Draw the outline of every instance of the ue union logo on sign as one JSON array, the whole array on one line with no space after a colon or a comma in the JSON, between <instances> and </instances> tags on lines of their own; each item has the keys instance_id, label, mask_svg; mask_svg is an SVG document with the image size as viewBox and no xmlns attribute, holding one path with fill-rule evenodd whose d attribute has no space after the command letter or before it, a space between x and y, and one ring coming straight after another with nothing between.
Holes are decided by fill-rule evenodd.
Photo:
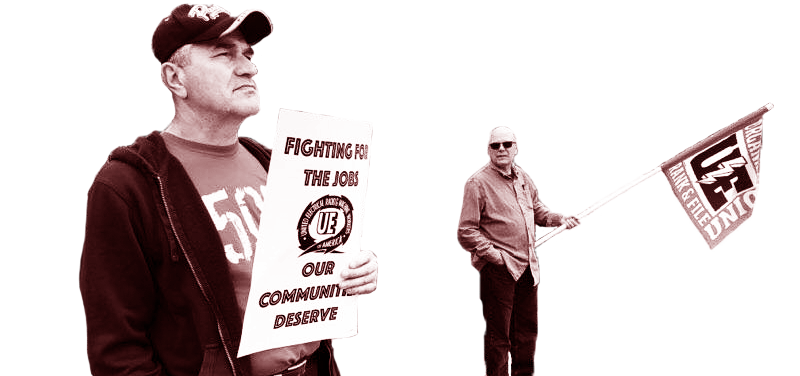
<instances>
[{"instance_id":1,"label":"ue union logo on sign","mask_svg":"<svg viewBox=\"0 0 800 376\"><path fill-rule=\"evenodd\" d=\"M353 213L352 202L345 196L326 195L315 201L308 204L299 219L297 227L299 247L303 251L300 256L312 253L343 253L336 249L347 242L352 231Z\"/></svg>"}]
</instances>

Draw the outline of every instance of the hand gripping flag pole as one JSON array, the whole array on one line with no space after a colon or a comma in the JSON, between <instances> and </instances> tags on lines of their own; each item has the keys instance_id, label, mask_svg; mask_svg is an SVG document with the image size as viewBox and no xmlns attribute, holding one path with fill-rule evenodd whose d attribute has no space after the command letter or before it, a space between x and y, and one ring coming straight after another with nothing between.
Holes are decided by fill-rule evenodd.
<instances>
[{"instance_id":1,"label":"hand gripping flag pole","mask_svg":"<svg viewBox=\"0 0 800 376\"><path fill-rule=\"evenodd\" d=\"M676 197L710 247L714 247L751 215L757 190L763 129L763 115L774 107L770 102L764 106L704 139L597 202L575 217L582 219L612 200L661 171L666 175ZM562 225L536 240L535 247L540 246L566 229L566 225Z\"/></svg>"}]
</instances>

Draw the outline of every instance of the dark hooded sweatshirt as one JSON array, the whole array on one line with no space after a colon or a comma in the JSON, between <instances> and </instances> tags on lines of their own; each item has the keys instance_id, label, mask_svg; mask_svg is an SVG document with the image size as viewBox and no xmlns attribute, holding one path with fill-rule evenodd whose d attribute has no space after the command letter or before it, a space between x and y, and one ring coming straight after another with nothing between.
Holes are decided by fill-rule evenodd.
<instances>
[{"instance_id":1,"label":"dark hooded sweatshirt","mask_svg":"<svg viewBox=\"0 0 800 376\"><path fill-rule=\"evenodd\" d=\"M248 376L250 367L246 358L236 358L241 334L242 318L227 265L221 240L209 214L187 173L177 159L169 153L159 132L136 139L135 144L115 149L97 175L88 193L86 231L80 270L80 287L86 312L89 363L93 375L221 375ZM333 356L331 340L324 340L318 353L321 375L340 375ZM250 138L240 138L240 142L268 171L271 151Z\"/></svg>"}]
</instances>

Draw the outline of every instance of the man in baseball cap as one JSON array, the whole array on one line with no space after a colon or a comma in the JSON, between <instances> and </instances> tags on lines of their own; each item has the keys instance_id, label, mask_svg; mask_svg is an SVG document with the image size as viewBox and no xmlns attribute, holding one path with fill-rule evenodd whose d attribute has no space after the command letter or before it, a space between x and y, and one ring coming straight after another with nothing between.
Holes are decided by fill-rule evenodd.
<instances>
[{"instance_id":1,"label":"man in baseball cap","mask_svg":"<svg viewBox=\"0 0 800 376\"><path fill-rule=\"evenodd\" d=\"M314 341L256 353L237 359L244 309L249 291L271 151L255 140L237 136L242 122L259 111L259 91L253 78L258 72L252 60L254 45L272 32L272 23L262 11L247 11L235 18L216 5L180 5L158 24L152 39L153 53L161 64L161 77L174 102L175 116L163 131L156 131L112 152L89 190L85 239L81 261L80 286L86 314L89 363L93 375L280 375L304 376L339 375L330 340ZM373 252L361 251L342 273L339 287L351 295L371 293L377 286L378 260Z\"/></svg>"}]
</instances>

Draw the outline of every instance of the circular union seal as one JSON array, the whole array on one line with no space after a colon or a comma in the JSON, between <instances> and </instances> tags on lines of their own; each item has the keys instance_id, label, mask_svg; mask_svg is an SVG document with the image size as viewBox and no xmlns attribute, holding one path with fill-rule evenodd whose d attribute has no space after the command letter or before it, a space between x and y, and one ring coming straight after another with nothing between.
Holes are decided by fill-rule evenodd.
<instances>
[{"instance_id":1,"label":"circular union seal","mask_svg":"<svg viewBox=\"0 0 800 376\"><path fill-rule=\"evenodd\" d=\"M346 196L326 195L307 205L297 224L299 247L303 251L300 256L313 252L320 253L343 253L335 249L346 243L352 231L353 213L352 204Z\"/></svg>"}]
</instances>

